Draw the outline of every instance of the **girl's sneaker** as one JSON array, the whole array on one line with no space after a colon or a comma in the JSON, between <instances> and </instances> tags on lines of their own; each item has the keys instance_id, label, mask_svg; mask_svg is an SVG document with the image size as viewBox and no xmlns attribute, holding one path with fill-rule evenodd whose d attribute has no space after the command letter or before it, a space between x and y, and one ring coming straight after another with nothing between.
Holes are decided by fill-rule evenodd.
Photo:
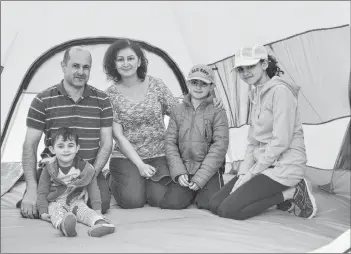
<instances>
[{"instance_id":1,"label":"girl's sneaker","mask_svg":"<svg viewBox=\"0 0 351 254\"><path fill-rule=\"evenodd\" d=\"M316 213L317 212L317 208L314 196L312 194L311 188L308 183L306 179L302 179L295 188L296 188L296 191L294 196L293 199L294 204L299 207L301 211L300 212L297 216L309 219L313 217Z\"/></svg>"},{"instance_id":2,"label":"girl's sneaker","mask_svg":"<svg viewBox=\"0 0 351 254\"><path fill-rule=\"evenodd\" d=\"M115 230L115 225L114 225L110 223L105 223L103 224L97 224L92 227L88 230L88 235L94 237L100 237L109 234L113 233Z\"/></svg>"},{"instance_id":3,"label":"girl's sneaker","mask_svg":"<svg viewBox=\"0 0 351 254\"><path fill-rule=\"evenodd\" d=\"M68 237L73 237L77 236L76 227L77 221L76 217L73 213L69 212L65 214L59 227L63 234Z\"/></svg>"}]
</instances>

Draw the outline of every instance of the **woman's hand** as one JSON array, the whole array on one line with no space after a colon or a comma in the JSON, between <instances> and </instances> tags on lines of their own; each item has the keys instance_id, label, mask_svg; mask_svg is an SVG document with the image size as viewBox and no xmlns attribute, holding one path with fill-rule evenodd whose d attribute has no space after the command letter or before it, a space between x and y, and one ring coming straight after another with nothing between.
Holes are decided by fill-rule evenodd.
<instances>
[{"instance_id":1,"label":"woman's hand","mask_svg":"<svg viewBox=\"0 0 351 254\"><path fill-rule=\"evenodd\" d=\"M249 181L254 175L249 171L244 174L239 176L238 175L238 179L235 184L231 192L232 193L245 183Z\"/></svg>"},{"instance_id":2,"label":"woman's hand","mask_svg":"<svg viewBox=\"0 0 351 254\"><path fill-rule=\"evenodd\" d=\"M189 186L190 189L194 191L200 190L199 189L199 187L195 182L191 182Z\"/></svg>"},{"instance_id":3,"label":"woman's hand","mask_svg":"<svg viewBox=\"0 0 351 254\"><path fill-rule=\"evenodd\" d=\"M51 222L51 215L47 213L42 213L40 217L42 220L49 222Z\"/></svg>"},{"instance_id":4,"label":"woman's hand","mask_svg":"<svg viewBox=\"0 0 351 254\"><path fill-rule=\"evenodd\" d=\"M183 174L179 176L178 181L179 184L184 187L189 187L190 183L189 184L189 179L187 174Z\"/></svg>"},{"instance_id":5,"label":"woman's hand","mask_svg":"<svg viewBox=\"0 0 351 254\"><path fill-rule=\"evenodd\" d=\"M146 178L148 179L152 177L156 172L156 169L150 165L148 164L142 163L144 164L139 165L138 168L139 171L141 176Z\"/></svg>"}]
</instances>

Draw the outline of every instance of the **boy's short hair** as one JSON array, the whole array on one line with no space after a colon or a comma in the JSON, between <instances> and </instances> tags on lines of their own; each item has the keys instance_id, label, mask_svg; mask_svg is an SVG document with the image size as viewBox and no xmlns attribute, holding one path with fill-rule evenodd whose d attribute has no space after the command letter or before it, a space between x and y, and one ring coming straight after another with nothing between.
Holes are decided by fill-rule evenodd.
<instances>
[{"instance_id":1,"label":"boy's short hair","mask_svg":"<svg viewBox=\"0 0 351 254\"><path fill-rule=\"evenodd\" d=\"M52 131L51 134L51 146L54 146L59 137L62 137L64 141L71 140L71 141L74 140L78 146L79 137L75 130L71 128L66 127L62 127L55 131Z\"/></svg>"}]
</instances>

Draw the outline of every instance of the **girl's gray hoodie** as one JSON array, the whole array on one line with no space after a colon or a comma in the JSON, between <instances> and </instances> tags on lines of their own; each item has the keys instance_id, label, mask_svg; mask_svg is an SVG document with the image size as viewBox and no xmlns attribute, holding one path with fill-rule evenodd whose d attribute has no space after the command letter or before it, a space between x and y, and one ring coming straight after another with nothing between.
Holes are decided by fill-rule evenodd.
<instances>
[{"instance_id":1,"label":"girl's gray hoodie","mask_svg":"<svg viewBox=\"0 0 351 254\"><path fill-rule=\"evenodd\" d=\"M306 155L303 130L298 105L298 94L300 87L288 83L279 77L275 76L265 84L252 90L249 96L252 104L252 109L250 119L250 125L248 139L248 145L244 160L239 173L244 173L248 170L255 174L261 173L282 184L288 186L294 186L305 176L307 158Z\"/></svg>"}]
</instances>

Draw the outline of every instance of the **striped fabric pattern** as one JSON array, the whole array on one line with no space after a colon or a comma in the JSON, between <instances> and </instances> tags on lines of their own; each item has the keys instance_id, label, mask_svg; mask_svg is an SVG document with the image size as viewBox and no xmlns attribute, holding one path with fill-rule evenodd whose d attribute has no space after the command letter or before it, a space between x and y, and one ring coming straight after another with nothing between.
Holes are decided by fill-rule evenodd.
<instances>
[{"instance_id":1,"label":"striped fabric pattern","mask_svg":"<svg viewBox=\"0 0 351 254\"><path fill-rule=\"evenodd\" d=\"M75 129L79 136L80 149L78 153L79 157L93 164L100 146L100 127L112 127L113 117L111 104L109 98L106 93L91 86L87 85L81 98L76 102L68 95L63 86L63 80L61 83L57 84L38 94L33 100L29 109L27 119L27 127L43 130L45 134L45 148L41 155L42 159L52 155L47 147L51 144L50 135L51 131L56 130L61 127L69 127Z\"/></svg>"}]
</instances>

